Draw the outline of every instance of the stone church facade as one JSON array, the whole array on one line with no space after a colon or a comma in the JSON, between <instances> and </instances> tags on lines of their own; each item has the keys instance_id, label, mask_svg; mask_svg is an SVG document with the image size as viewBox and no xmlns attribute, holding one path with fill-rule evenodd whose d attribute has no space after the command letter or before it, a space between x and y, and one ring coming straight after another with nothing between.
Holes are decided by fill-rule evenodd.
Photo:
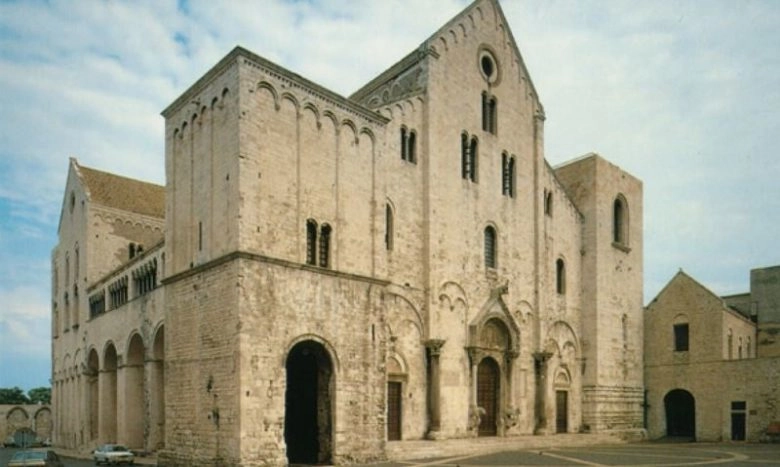
<instances>
[{"instance_id":1,"label":"stone church facade","mask_svg":"<svg viewBox=\"0 0 780 467\"><path fill-rule=\"evenodd\" d=\"M397 63L349 97L342 97L241 47L232 51L164 110L166 186L162 187L84 167L71 159L53 265L53 346L54 442L59 446L86 450L99 442L115 441L158 454L160 465L283 465L287 463L348 463L383 458L387 442L565 432L635 432L643 428L642 182L594 153L553 168L544 159L544 111L497 0L477 0Z\"/></svg>"}]
</instances>

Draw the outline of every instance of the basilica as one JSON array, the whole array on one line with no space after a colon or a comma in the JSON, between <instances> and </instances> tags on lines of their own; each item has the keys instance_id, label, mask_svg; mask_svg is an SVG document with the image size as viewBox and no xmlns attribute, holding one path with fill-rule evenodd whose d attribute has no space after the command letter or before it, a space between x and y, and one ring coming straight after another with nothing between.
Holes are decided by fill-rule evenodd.
<instances>
[{"instance_id":1,"label":"basilica","mask_svg":"<svg viewBox=\"0 0 780 467\"><path fill-rule=\"evenodd\" d=\"M246 49L237 46L162 111L165 122L165 187L70 162L52 264L53 439L57 447L87 451L99 443L118 442L140 451L155 452L160 466L342 464L383 459L389 442L562 433L635 433L643 430L643 190L641 181L595 153L552 167L544 155L545 112L498 0L476 0L393 66L345 98Z\"/></svg>"}]
</instances>

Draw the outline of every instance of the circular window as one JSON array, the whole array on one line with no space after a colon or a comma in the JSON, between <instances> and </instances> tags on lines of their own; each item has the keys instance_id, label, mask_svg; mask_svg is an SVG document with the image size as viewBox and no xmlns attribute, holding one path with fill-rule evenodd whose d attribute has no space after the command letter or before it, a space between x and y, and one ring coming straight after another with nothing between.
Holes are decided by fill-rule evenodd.
<instances>
[{"instance_id":1,"label":"circular window","mask_svg":"<svg viewBox=\"0 0 780 467\"><path fill-rule=\"evenodd\" d=\"M483 55L480 63L483 74L488 78L492 77L494 70L494 65L491 57L487 55Z\"/></svg>"},{"instance_id":2,"label":"circular window","mask_svg":"<svg viewBox=\"0 0 780 467\"><path fill-rule=\"evenodd\" d=\"M479 53L478 64L480 72L484 79L490 84L494 84L498 81L499 71L497 62L493 54L488 49L481 49Z\"/></svg>"}]
</instances>

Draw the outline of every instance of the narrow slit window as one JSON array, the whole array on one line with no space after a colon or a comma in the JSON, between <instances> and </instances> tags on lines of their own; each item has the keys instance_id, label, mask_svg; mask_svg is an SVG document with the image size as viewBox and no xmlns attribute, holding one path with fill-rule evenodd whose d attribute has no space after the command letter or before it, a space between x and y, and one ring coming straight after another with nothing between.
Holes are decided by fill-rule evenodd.
<instances>
[{"instance_id":1,"label":"narrow slit window","mask_svg":"<svg viewBox=\"0 0 780 467\"><path fill-rule=\"evenodd\" d=\"M494 269L497 267L497 247L496 230L491 226L487 226L484 231L484 249L485 265L487 268Z\"/></svg>"},{"instance_id":2,"label":"narrow slit window","mask_svg":"<svg viewBox=\"0 0 780 467\"><path fill-rule=\"evenodd\" d=\"M392 208L390 204L386 204L386 215L385 238L385 242L387 251L393 251L394 235L394 216Z\"/></svg>"},{"instance_id":3,"label":"narrow slit window","mask_svg":"<svg viewBox=\"0 0 780 467\"><path fill-rule=\"evenodd\" d=\"M559 294L564 294L566 286L566 277L565 264L562 258L556 261L556 292Z\"/></svg>"}]
</instances>

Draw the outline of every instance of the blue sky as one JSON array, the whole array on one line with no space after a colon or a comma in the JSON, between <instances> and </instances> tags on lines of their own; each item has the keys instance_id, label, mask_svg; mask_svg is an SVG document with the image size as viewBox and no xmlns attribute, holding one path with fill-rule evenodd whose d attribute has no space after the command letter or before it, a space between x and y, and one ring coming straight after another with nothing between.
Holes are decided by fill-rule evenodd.
<instances>
[{"instance_id":1,"label":"blue sky","mask_svg":"<svg viewBox=\"0 0 780 467\"><path fill-rule=\"evenodd\" d=\"M56 1L0 1L0 228L0 385L27 388L48 385L50 366L50 252L56 241L56 230L69 156L85 165L162 184L164 180L163 120L158 113L237 44L241 45L345 96L408 53L467 4L460 0L304 1ZM594 150L643 180L645 192L645 300L650 300L680 267L720 295L747 291L750 268L780 264L780 176L780 1L657 0L650 2L567 0L507 0L501 3L546 111L546 157L554 165Z\"/></svg>"}]
</instances>

